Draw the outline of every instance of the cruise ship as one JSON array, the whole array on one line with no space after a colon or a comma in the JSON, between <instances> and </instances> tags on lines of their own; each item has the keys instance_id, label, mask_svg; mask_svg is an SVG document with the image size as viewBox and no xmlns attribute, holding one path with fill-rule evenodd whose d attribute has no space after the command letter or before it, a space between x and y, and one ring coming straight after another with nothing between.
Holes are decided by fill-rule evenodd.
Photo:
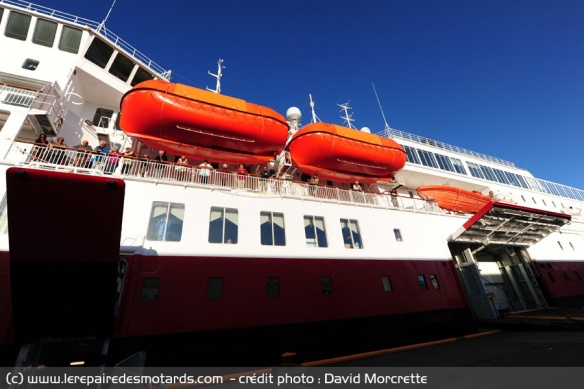
<instances>
[{"instance_id":1,"label":"cruise ship","mask_svg":"<svg viewBox=\"0 0 584 389\"><path fill-rule=\"evenodd\" d=\"M237 342L251 337L267 344L289 339L331 337L349 328L380 331L397 338L410 329L455 328L468 329L519 310L584 304L584 255L583 190L540 179L510 162L388 127L374 134L340 125L315 122L302 126L300 110L291 107L285 115L235 97L171 82L171 74L100 23L20 0L0 0L0 157L0 351L4 363L19 366L117 363L134 355L153 355L172 339L187 342Z\"/></svg>"}]
</instances>

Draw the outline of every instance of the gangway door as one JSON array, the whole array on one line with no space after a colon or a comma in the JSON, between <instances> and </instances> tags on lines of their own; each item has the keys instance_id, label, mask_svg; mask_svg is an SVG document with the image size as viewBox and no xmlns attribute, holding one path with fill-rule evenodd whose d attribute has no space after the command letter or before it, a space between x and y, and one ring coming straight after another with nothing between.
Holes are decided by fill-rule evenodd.
<instances>
[{"instance_id":1,"label":"gangway door","mask_svg":"<svg viewBox=\"0 0 584 389\"><path fill-rule=\"evenodd\" d=\"M7 192L10 262L14 328L16 343L34 343L46 338L57 339L67 339L83 337L96 337L109 338L113 334L117 275L125 185L124 181L108 177L84 175L52 171L21 168L10 168L7 172Z\"/></svg>"}]
</instances>

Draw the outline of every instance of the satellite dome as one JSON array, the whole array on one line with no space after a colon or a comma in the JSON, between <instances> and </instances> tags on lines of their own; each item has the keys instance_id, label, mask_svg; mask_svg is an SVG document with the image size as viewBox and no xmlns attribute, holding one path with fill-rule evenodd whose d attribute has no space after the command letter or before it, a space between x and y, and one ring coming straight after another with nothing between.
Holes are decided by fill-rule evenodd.
<instances>
[{"instance_id":1,"label":"satellite dome","mask_svg":"<svg viewBox=\"0 0 584 389\"><path fill-rule=\"evenodd\" d=\"M368 127L365 127L361 128L361 130L362 132L371 133L370 129Z\"/></svg>"},{"instance_id":2,"label":"satellite dome","mask_svg":"<svg viewBox=\"0 0 584 389\"><path fill-rule=\"evenodd\" d=\"M287 120L291 121L294 120L299 120L302 118L301 111L296 107L290 107L286 112L286 116Z\"/></svg>"}]
</instances>

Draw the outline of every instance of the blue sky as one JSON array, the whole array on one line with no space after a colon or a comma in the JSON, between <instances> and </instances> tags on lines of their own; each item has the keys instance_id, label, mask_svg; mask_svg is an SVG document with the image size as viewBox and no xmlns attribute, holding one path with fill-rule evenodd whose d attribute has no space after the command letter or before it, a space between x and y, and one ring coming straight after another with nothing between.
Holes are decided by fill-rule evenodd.
<instances>
[{"instance_id":1,"label":"blue sky","mask_svg":"<svg viewBox=\"0 0 584 389\"><path fill-rule=\"evenodd\" d=\"M368 126L373 132L382 131L384 124L372 87L374 83L389 125L394 128L514 162L517 166L531 171L536 177L584 189L584 179L582 158L584 133L584 3L580 0L194 0L168 0L156 3L133 0L117 0L106 26L173 74L173 81L203 88L214 87L214 80L206 71L216 72L217 59L224 59L223 93L272 108L284 115L288 107L297 106L302 110L305 124L310 120L308 93L314 97L317 114L322 121L341 124L339 103L350 102L356 127ZM97 21L104 19L111 5L111 1L38 0L39 4Z\"/></svg>"}]
</instances>

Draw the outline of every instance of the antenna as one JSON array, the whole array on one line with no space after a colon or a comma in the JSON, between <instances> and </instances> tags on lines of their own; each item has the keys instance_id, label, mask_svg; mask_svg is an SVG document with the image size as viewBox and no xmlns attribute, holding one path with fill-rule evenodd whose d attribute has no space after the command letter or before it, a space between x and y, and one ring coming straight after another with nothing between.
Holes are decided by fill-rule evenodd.
<instances>
[{"instance_id":1,"label":"antenna","mask_svg":"<svg viewBox=\"0 0 584 389\"><path fill-rule=\"evenodd\" d=\"M105 24L117 0L113 0L113 2L106 16L102 22L99 25L97 29L97 31L101 32L102 29L105 29Z\"/></svg>"},{"instance_id":2,"label":"antenna","mask_svg":"<svg viewBox=\"0 0 584 389\"><path fill-rule=\"evenodd\" d=\"M345 115L340 117L345 121L346 126L350 128L356 129L356 127L354 127L351 123L355 120L352 118L352 114L349 114L348 110L352 109L349 105L350 101L344 104L336 104L341 108Z\"/></svg>"},{"instance_id":3,"label":"antenna","mask_svg":"<svg viewBox=\"0 0 584 389\"><path fill-rule=\"evenodd\" d=\"M372 81L372 84L377 101L383 118L385 126L384 130L387 132L387 136L389 136L389 133L391 129L386 120L379 98L374 85Z\"/></svg>"},{"instance_id":4,"label":"antenna","mask_svg":"<svg viewBox=\"0 0 584 389\"><path fill-rule=\"evenodd\" d=\"M220 80L222 76L222 68L226 68L222 65L223 61L224 60L220 59L218 61L218 69L217 74L214 74L209 71L208 70L208 74L216 78L216 87L214 90L207 87L206 88L206 89L215 93L220 94L221 90L220 84Z\"/></svg>"},{"instance_id":5,"label":"antenna","mask_svg":"<svg viewBox=\"0 0 584 389\"><path fill-rule=\"evenodd\" d=\"M315 113L314 106L314 104L311 93L310 95L309 93L310 104L312 115L312 122L310 123L315 123L320 120Z\"/></svg>"}]
</instances>

